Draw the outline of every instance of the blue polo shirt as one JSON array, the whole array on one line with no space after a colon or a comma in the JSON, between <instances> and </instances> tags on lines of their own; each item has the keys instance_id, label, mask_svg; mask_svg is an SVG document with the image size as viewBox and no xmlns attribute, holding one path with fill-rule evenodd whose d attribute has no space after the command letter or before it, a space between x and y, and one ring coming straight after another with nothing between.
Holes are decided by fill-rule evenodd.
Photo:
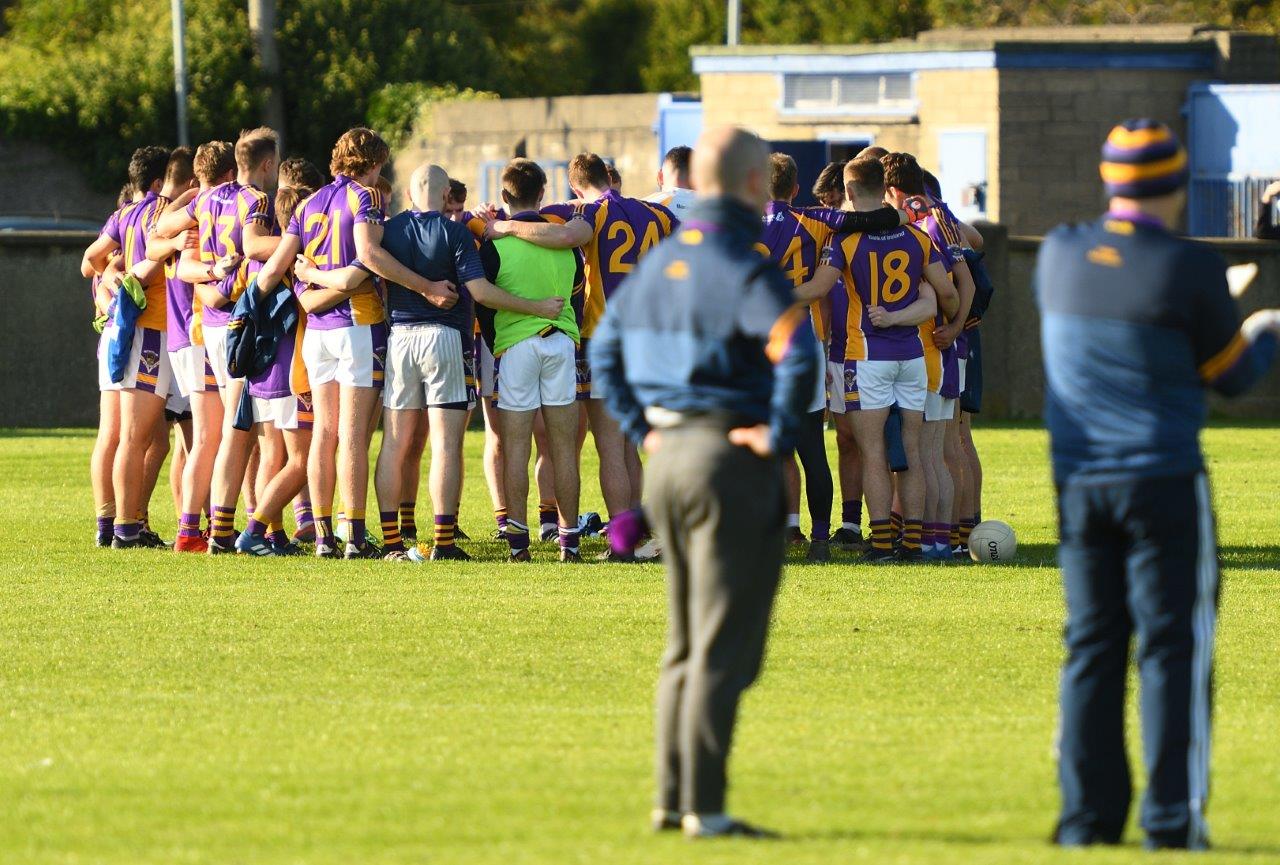
<instances>
[{"instance_id":1,"label":"blue polo shirt","mask_svg":"<svg viewBox=\"0 0 1280 865\"><path fill-rule=\"evenodd\" d=\"M486 277L475 247L474 237L464 224L447 220L437 211L408 210L395 215L385 223L382 245L397 261L427 279L436 281L447 280L455 284L459 297L457 304L447 311L430 303L421 295L393 282L388 283L388 302L391 325L438 324L454 328L462 333L465 345L470 345L473 329L474 303L464 284L469 281Z\"/></svg>"}]
</instances>

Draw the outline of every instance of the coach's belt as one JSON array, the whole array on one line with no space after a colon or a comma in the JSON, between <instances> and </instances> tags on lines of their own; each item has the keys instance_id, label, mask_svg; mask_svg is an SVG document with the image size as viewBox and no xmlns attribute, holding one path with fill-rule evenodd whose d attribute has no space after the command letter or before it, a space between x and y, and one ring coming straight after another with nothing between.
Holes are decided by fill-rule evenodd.
<instances>
[{"instance_id":1,"label":"coach's belt","mask_svg":"<svg viewBox=\"0 0 1280 865\"><path fill-rule=\"evenodd\" d=\"M684 426L722 427L726 429L741 425L748 425L753 422L733 412L717 410L695 411L675 411L659 406L648 406L644 411L645 418L649 425L656 429L672 429Z\"/></svg>"},{"instance_id":2,"label":"coach's belt","mask_svg":"<svg viewBox=\"0 0 1280 865\"><path fill-rule=\"evenodd\" d=\"M547 326L537 333L540 338L546 338L558 333L564 333L563 330L556 326Z\"/></svg>"}]
</instances>

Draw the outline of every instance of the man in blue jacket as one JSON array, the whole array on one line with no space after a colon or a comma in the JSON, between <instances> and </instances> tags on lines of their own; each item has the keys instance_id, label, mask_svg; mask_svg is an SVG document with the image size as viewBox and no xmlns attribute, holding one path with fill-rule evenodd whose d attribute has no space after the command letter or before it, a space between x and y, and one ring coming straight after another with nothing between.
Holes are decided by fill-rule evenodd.
<instances>
[{"instance_id":1,"label":"man in blue jacket","mask_svg":"<svg viewBox=\"0 0 1280 865\"><path fill-rule=\"evenodd\" d=\"M1212 657L1218 593L1218 567L1213 512L1198 437L1206 415L1205 389L1232 396L1242 393L1269 367L1275 353L1280 311L1261 310L1241 324L1218 253L1172 233L1185 203L1187 153L1166 125L1137 119L1115 127L1103 148L1101 174L1110 198L1109 212L1094 223L1058 227L1045 238L1036 269L1046 380L1046 409L1060 518L1060 559L1067 600L1066 661L1062 675L1059 775L1063 805L1054 840L1067 846L1119 843L1132 797L1124 734L1125 687L1131 636L1137 632L1145 764L1149 777L1140 820L1150 848L1207 848L1205 813L1208 790Z\"/></svg>"},{"instance_id":2,"label":"man in blue jacket","mask_svg":"<svg viewBox=\"0 0 1280 865\"><path fill-rule=\"evenodd\" d=\"M791 284L777 267L754 250L769 192L768 148L759 138L738 128L724 127L706 131L696 146L692 172L700 198L677 233L650 252L614 295L591 344L591 364L601 377L607 405L628 435L651 455L650 512L664 549L669 589L670 626L658 689L658 793L653 826L660 830L682 828L689 837L739 836L760 837L768 834L725 813L726 765L739 698L760 671L772 602L780 579L784 548L784 500L781 455L791 451L818 376L818 350L805 308L793 304Z\"/></svg>"}]
</instances>

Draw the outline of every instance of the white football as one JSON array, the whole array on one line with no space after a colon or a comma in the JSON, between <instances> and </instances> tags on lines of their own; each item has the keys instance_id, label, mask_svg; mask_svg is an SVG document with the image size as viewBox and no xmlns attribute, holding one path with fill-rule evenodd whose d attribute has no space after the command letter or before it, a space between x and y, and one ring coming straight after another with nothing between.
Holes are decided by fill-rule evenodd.
<instances>
[{"instance_id":1,"label":"white football","mask_svg":"<svg viewBox=\"0 0 1280 865\"><path fill-rule=\"evenodd\" d=\"M1012 560L1016 556L1017 540L1014 531L1007 523L997 520L987 520L974 527L970 534L968 543L970 555L973 561L981 563L998 563Z\"/></svg>"}]
</instances>

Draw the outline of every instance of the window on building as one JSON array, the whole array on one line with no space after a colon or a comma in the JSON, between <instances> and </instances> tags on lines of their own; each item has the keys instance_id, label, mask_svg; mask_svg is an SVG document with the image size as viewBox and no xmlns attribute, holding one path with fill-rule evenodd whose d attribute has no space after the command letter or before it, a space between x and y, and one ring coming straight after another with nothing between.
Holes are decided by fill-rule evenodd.
<instances>
[{"instance_id":1,"label":"window on building","mask_svg":"<svg viewBox=\"0 0 1280 865\"><path fill-rule=\"evenodd\" d=\"M892 73L824 74L788 74L784 76L784 109L800 113L847 112L898 112L915 110L914 76L909 72Z\"/></svg>"}]
</instances>

